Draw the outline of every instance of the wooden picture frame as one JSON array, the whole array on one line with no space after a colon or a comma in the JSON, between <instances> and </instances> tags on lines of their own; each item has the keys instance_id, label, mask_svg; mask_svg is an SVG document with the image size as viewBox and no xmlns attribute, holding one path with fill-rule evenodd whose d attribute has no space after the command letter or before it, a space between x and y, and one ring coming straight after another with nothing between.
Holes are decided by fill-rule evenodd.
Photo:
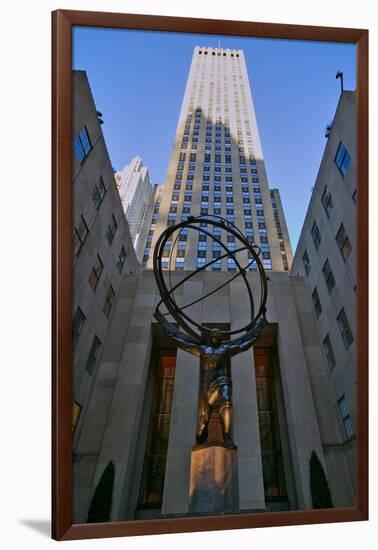
<instances>
[{"instance_id":1,"label":"wooden picture frame","mask_svg":"<svg viewBox=\"0 0 378 550\"><path fill-rule=\"evenodd\" d=\"M52 367L53 383L52 406L52 538L62 540L168 533L336 522L368 520L368 207L368 31L360 29L320 27L250 22L153 16L141 15L59 10L52 13L52 239L52 343ZM71 462L72 360L71 354L72 336L72 311L70 298L72 294L71 268L72 216L72 142L71 119L72 97L72 30L74 26L87 26L187 33L198 33L351 43L357 45L357 185L358 189L357 216L358 239L357 262L357 326L356 343L358 355L357 394L358 412L356 429L357 439L357 507L320 510L308 510L253 514L240 514L205 517L186 517L91 524L72 524L72 466Z\"/></svg>"}]
</instances>

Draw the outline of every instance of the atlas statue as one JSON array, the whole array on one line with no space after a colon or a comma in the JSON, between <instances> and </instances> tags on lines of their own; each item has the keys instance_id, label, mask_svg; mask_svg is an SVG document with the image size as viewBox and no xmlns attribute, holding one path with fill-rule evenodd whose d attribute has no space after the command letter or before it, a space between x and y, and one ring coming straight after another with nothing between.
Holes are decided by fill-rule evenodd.
<instances>
[{"instance_id":1,"label":"atlas statue","mask_svg":"<svg viewBox=\"0 0 378 550\"><path fill-rule=\"evenodd\" d=\"M197 446L206 443L208 436L208 428L212 411L219 413L223 435L223 444L227 447L235 448L231 433L232 423L232 384L229 368L229 359L234 356L251 348L256 341L267 322L266 318L267 278L259 256L260 248L254 245L231 223L218 216L200 216L196 218L191 217L186 221L166 229L159 238L154 249L154 273L161 296L161 300L155 309L154 316L166 333L176 344L179 348L200 358L200 382L198 406L198 423L196 433ZM219 328L210 328L195 321L183 311L190 306L205 299L239 276L244 279L251 308L251 321L243 328L232 330L223 330ZM183 229L191 229L207 235L219 242L225 251L223 255L212 260L186 276L175 286L167 287L161 262L162 254L166 242L172 240L173 233L177 232L176 241ZM225 257L232 257L238 269L225 283L207 294L190 303L180 307L176 304L174 292L177 288L200 271ZM205 229L205 224L223 229L241 241L241 247L230 251L218 237ZM260 278L260 302L256 315L254 301L246 273L252 263ZM245 250L249 251L249 260L246 266L242 268L236 254ZM166 318L169 314L177 322L171 322ZM163 313L160 308L164 304L168 312ZM171 270L167 269L168 277L171 284ZM242 334L231 339L237 333Z\"/></svg>"}]
</instances>

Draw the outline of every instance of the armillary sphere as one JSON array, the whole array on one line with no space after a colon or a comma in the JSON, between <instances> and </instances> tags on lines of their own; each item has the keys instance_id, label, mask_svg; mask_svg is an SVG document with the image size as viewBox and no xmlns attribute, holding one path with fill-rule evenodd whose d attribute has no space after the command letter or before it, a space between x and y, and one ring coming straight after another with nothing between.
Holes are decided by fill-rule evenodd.
<instances>
[{"instance_id":1,"label":"armillary sphere","mask_svg":"<svg viewBox=\"0 0 378 550\"><path fill-rule=\"evenodd\" d=\"M197 343L201 344L211 339L212 329L190 318L185 311L191 306L207 298L240 276L244 281L250 307L250 322L243 327L233 330L220 330L224 342L234 343L241 342L245 336L250 336L254 330L257 337L262 328L267 322L265 318L267 295L268 290L266 274L260 258L261 248L250 242L247 238L234 224L219 216L213 215L190 217L185 221L167 227L159 237L154 248L153 261L154 274L161 298L154 312L154 317L166 328L175 326L165 318L169 313L182 330ZM203 265L192 271L174 286L172 286L171 267L171 256L180 234L191 230L196 231L200 234L205 235L217 243L221 250L221 255L212 259ZM231 258L235 263L237 273L233 274L228 280L213 290L195 300L180 307L176 302L174 293L178 288L197 274L213 264L222 260L224 258ZM260 287L258 304L255 303L247 276L250 266L252 266L258 275ZM235 248L231 249L222 241L220 236L209 231L208 226L220 229L233 236L236 243ZM163 254L166 244L172 242L174 238L168 263L168 269L163 269L162 262ZM242 266L236 254L243 251L247 251L248 260L247 265ZM160 309L164 303L168 312L164 313ZM168 276L169 285L167 285L164 273Z\"/></svg>"}]
</instances>

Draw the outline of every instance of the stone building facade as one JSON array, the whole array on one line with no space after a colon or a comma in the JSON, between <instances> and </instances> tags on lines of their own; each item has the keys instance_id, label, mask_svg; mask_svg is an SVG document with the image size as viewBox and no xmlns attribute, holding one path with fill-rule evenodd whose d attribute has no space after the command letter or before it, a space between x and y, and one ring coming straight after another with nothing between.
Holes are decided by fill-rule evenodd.
<instances>
[{"instance_id":1,"label":"stone building facade","mask_svg":"<svg viewBox=\"0 0 378 550\"><path fill-rule=\"evenodd\" d=\"M332 390L332 399L338 411L339 422L352 478L355 477L355 427L356 409L355 389L356 375L355 320L356 262L356 146L355 140L356 100L355 91L344 91L340 97L319 170L292 265L291 275L302 275L313 302L313 314L322 347L323 357L328 384Z\"/></svg>"},{"instance_id":2,"label":"stone building facade","mask_svg":"<svg viewBox=\"0 0 378 550\"><path fill-rule=\"evenodd\" d=\"M73 388L74 397L73 410L74 450L76 462L81 460L76 448L91 397L113 314L114 306L122 280L140 272L140 267L135 254L128 226L119 196L100 123L100 118L93 99L85 71L73 71L73 219Z\"/></svg>"}]
</instances>

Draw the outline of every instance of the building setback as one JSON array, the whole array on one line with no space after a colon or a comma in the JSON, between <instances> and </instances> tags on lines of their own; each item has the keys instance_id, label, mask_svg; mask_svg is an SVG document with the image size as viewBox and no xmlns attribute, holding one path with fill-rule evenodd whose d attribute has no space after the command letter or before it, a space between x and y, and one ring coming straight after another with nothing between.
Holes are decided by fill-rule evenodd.
<instances>
[{"instance_id":1,"label":"building setback","mask_svg":"<svg viewBox=\"0 0 378 550\"><path fill-rule=\"evenodd\" d=\"M356 226L355 127L355 92L345 91L341 94L325 149L292 265L291 275L302 275L313 302L313 315L322 345L323 361L335 408L337 408L344 449L348 460L351 476L355 480L355 442L354 429L356 414L355 383L356 379L355 318L356 264Z\"/></svg>"},{"instance_id":2,"label":"building setback","mask_svg":"<svg viewBox=\"0 0 378 550\"><path fill-rule=\"evenodd\" d=\"M122 171L116 172L115 177L124 211L129 225L131 236L137 256L138 260L141 261L143 256L143 247L144 243L141 239L144 234L144 228L149 206L153 196L154 190L150 180L148 169L144 166L141 158L137 156L132 159L129 165L125 166Z\"/></svg>"},{"instance_id":3,"label":"building setback","mask_svg":"<svg viewBox=\"0 0 378 550\"><path fill-rule=\"evenodd\" d=\"M310 480L310 457L315 451L325 472L334 506L354 506L354 473L351 468L350 449L345 437L345 418L340 418L330 377L325 366L327 362L319 332L307 276L293 270L290 276L291 248L278 189L269 190L242 51L196 47L194 53L165 186L156 186L146 223L149 227L144 260L147 269L120 277L100 356L92 378L81 382L90 384L91 392L86 414L76 424L74 435L74 523L86 522L96 489L106 468L112 463L114 467L110 521L163 517L189 513L190 464L196 429L200 365L197 358L177 348L154 320L153 311L160 299L151 266L154 243L166 226L177 222L189 215L218 213L233 221L262 248L264 266L269 270L267 317L269 324L253 349L233 357L230 362L233 391L233 439L237 447L238 511L311 509L313 504ZM221 285L222 290L186 310L197 322L234 329L250 320L241 276L225 286L233 266L225 259L221 264L202 271L175 290L175 298L183 306ZM193 269L216 256L211 242L199 241L188 233L179 242L174 254L172 285L178 284ZM337 151L338 129L350 124L343 119L351 113L341 110L343 95L327 146L332 163ZM76 224L86 203L92 199L92 188L87 184L75 211ZM95 114L92 126L83 119L75 129L77 135L86 124L89 133L100 130ZM252 289L257 289L258 275L252 270L246 274ZM100 230L91 246L92 255L103 240ZM354 193L348 178L354 165L352 160L343 182ZM74 107L81 113L96 112L76 102ZM345 137L344 145L353 156L352 142ZM97 167L96 155L105 156L100 148L91 152ZM122 208L115 189L113 208ZM350 304L344 303L347 318L351 322ZM337 154L342 172L346 157ZM326 221L318 217L321 236ZM83 274L75 284L85 286L86 280ZM218 429L216 417L210 431ZM353 246L346 263L352 260Z\"/></svg>"},{"instance_id":4,"label":"building setback","mask_svg":"<svg viewBox=\"0 0 378 550\"><path fill-rule=\"evenodd\" d=\"M81 467L81 457L77 445L82 430L85 426L87 411L93 388L98 381L98 367L103 358L104 344L107 338L110 324L114 313L114 306L122 280L140 272L140 266L135 255L128 226L116 186L112 169L102 131L99 118L85 71L73 71L73 210L73 390L74 472Z\"/></svg>"},{"instance_id":5,"label":"building setback","mask_svg":"<svg viewBox=\"0 0 378 550\"><path fill-rule=\"evenodd\" d=\"M292 256L289 236L287 230L277 234L275 215L271 201L258 129L243 51L218 48L195 47L165 182L159 213L154 220L153 238L146 244L143 262L147 268L152 268L152 250L157 239L166 226L200 214L220 215L232 222L252 241L261 247L263 264L266 270L286 271L290 268ZM183 234L181 245L173 250L173 266L177 269L193 270L221 254L210 238L200 241L198 236L193 234L186 241ZM236 267L231 260L223 259L213 263L209 270L232 270ZM281 207L280 216L282 227L286 228L284 213ZM225 243L225 234L221 239Z\"/></svg>"},{"instance_id":6,"label":"building setback","mask_svg":"<svg viewBox=\"0 0 378 550\"><path fill-rule=\"evenodd\" d=\"M270 194L271 202L273 210L274 220L276 228L284 270L287 271L292 263L293 258L289 234L282 204L280 194L278 189L271 189Z\"/></svg>"}]
</instances>

